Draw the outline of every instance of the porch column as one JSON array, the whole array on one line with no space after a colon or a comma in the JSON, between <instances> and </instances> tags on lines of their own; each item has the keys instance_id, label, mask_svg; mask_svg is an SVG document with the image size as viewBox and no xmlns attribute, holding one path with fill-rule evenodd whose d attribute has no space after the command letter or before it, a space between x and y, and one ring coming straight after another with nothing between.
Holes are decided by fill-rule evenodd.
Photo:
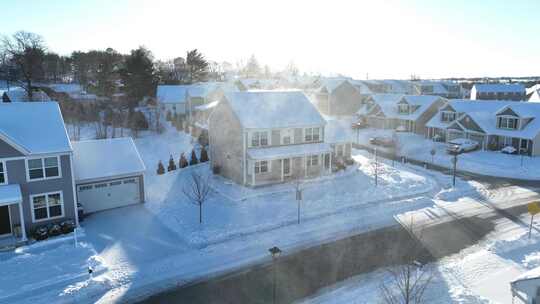
<instances>
[{"instance_id":1,"label":"porch column","mask_svg":"<svg viewBox=\"0 0 540 304\"><path fill-rule=\"evenodd\" d=\"M251 168L252 174L252 186L255 186L255 164L252 165L254 166L251 166L252 170ZM249 163L248 161L248 165L249 167Z\"/></svg>"},{"instance_id":2,"label":"porch column","mask_svg":"<svg viewBox=\"0 0 540 304\"><path fill-rule=\"evenodd\" d=\"M320 175L323 175L324 167L324 154L319 154L319 159L320 171Z\"/></svg>"},{"instance_id":3,"label":"porch column","mask_svg":"<svg viewBox=\"0 0 540 304\"><path fill-rule=\"evenodd\" d=\"M279 160L281 161L281 180L283 183L284 179L284 161L283 159Z\"/></svg>"},{"instance_id":4,"label":"porch column","mask_svg":"<svg viewBox=\"0 0 540 304\"><path fill-rule=\"evenodd\" d=\"M22 206L22 202L19 202L18 205L19 209L20 221L21 226L22 240L25 241L27 240L26 232L25 227L23 211Z\"/></svg>"},{"instance_id":5,"label":"porch column","mask_svg":"<svg viewBox=\"0 0 540 304\"><path fill-rule=\"evenodd\" d=\"M332 152L330 152L329 155L329 162L330 160L329 165L329 173L332 173Z\"/></svg>"},{"instance_id":6,"label":"porch column","mask_svg":"<svg viewBox=\"0 0 540 304\"><path fill-rule=\"evenodd\" d=\"M307 177L307 157L309 156L304 156L304 160L305 174L306 179Z\"/></svg>"}]
</instances>

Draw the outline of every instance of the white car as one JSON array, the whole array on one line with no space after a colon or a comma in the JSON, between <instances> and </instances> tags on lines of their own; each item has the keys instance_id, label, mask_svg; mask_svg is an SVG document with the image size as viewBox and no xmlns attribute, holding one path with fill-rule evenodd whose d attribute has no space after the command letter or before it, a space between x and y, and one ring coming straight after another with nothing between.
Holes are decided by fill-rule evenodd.
<instances>
[{"instance_id":1,"label":"white car","mask_svg":"<svg viewBox=\"0 0 540 304\"><path fill-rule=\"evenodd\" d=\"M456 153L458 154L476 150L479 146L478 142L472 140L461 138L457 138L449 141L448 142L447 152L451 154Z\"/></svg>"}]
</instances>

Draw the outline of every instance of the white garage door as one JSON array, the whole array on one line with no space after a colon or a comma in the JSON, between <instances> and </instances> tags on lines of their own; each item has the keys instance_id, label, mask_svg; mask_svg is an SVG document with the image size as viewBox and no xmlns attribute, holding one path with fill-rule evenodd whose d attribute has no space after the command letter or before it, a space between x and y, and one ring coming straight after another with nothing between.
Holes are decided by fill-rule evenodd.
<instances>
[{"instance_id":1,"label":"white garage door","mask_svg":"<svg viewBox=\"0 0 540 304\"><path fill-rule=\"evenodd\" d=\"M78 202L84 206L85 213L89 213L114 208L135 204L140 202L139 178L127 178L126 179L102 182L98 183L81 185L77 186L78 198Z\"/></svg>"}]
</instances>

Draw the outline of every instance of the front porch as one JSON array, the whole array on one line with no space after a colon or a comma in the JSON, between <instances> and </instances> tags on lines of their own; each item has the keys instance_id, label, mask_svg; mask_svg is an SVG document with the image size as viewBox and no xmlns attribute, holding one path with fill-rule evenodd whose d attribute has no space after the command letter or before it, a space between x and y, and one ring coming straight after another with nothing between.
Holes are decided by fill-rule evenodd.
<instances>
[{"instance_id":1,"label":"front porch","mask_svg":"<svg viewBox=\"0 0 540 304\"><path fill-rule=\"evenodd\" d=\"M14 184L12 185L6 185L0 186L0 248L11 247L26 242L27 238L22 206L22 197L19 184Z\"/></svg>"},{"instance_id":2,"label":"front porch","mask_svg":"<svg viewBox=\"0 0 540 304\"><path fill-rule=\"evenodd\" d=\"M252 186L258 186L279 183L299 179L309 179L332 173L332 147L327 144L321 143L317 144L294 145L250 150L248 153L246 179L246 184Z\"/></svg>"}]
</instances>

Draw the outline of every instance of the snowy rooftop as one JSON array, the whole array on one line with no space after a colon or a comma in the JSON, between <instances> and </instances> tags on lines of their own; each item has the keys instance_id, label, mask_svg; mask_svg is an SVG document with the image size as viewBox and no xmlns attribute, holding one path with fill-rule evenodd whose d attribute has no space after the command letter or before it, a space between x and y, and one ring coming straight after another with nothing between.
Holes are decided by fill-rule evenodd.
<instances>
[{"instance_id":1,"label":"snowy rooftop","mask_svg":"<svg viewBox=\"0 0 540 304\"><path fill-rule=\"evenodd\" d=\"M15 88L10 88L9 92L8 90L3 91L4 94L6 94L11 102L17 102L40 101L51 101L51 100L48 95L44 92L40 90L34 91L32 95L32 99L31 101L28 97L27 91L22 88L18 87L13 87Z\"/></svg>"},{"instance_id":2,"label":"snowy rooftop","mask_svg":"<svg viewBox=\"0 0 540 304\"><path fill-rule=\"evenodd\" d=\"M83 90L81 85L79 84L52 84L48 86L56 92L67 93L81 93Z\"/></svg>"},{"instance_id":3,"label":"snowy rooftop","mask_svg":"<svg viewBox=\"0 0 540 304\"><path fill-rule=\"evenodd\" d=\"M225 100L228 102L244 128L269 128L292 127L299 127L324 125L325 121L303 92L299 91L260 91L254 92L250 91L248 92L229 92L225 94Z\"/></svg>"},{"instance_id":4,"label":"snowy rooftop","mask_svg":"<svg viewBox=\"0 0 540 304\"><path fill-rule=\"evenodd\" d=\"M0 186L0 206L3 206L12 203L16 202L20 202L22 201L22 197L21 193L20 186L19 184L8 184L10 185L6 185Z\"/></svg>"},{"instance_id":5,"label":"snowy rooftop","mask_svg":"<svg viewBox=\"0 0 540 304\"><path fill-rule=\"evenodd\" d=\"M338 143L349 142L352 137L353 131L351 126L351 122L347 120L338 120L332 119L327 121L325 128L324 133L326 143Z\"/></svg>"},{"instance_id":6,"label":"snowy rooftop","mask_svg":"<svg viewBox=\"0 0 540 304\"><path fill-rule=\"evenodd\" d=\"M142 173L146 170L138 151L132 139L128 138L120 138L96 140L80 141L72 143L74 152L74 169L76 181L85 181L103 178L122 176Z\"/></svg>"},{"instance_id":7,"label":"snowy rooftop","mask_svg":"<svg viewBox=\"0 0 540 304\"><path fill-rule=\"evenodd\" d=\"M329 144L325 143L313 143L309 144L291 145L272 147L266 148L248 149L247 152L249 158L256 160L260 160L279 159L287 157L294 157L308 155L318 154L331 152L332 150Z\"/></svg>"},{"instance_id":8,"label":"snowy rooftop","mask_svg":"<svg viewBox=\"0 0 540 304\"><path fill-rule=\"evenodd\" d=\"M472 87L478 92L489 92L502 93L513 92L524 93L525 91L525 87L521 84L506 84L499 83L495 84L476 84Z\"/></svg>"},{"instance_id":9,"label":"snowy rooftop","mask_svg":"<svg viewBox=\"0 0 540 304\"><path fill-rule=\"evenodd\" d=\"M161 103L186 103L186 97L188 90L190 86L186 85L158 85L156 95L157 101Z\"/></svg>"},{"instance_id":10,"label":"snowy rooftop","mask_svg":"<svg viewBox=\"0 0 540 304\"><path fill-rule=\"evenodd\" d=\"M441 100L440 96L426 95L413 95L391 94L372 94L371 98L375 104L379 106L385 117L408 120L416 120L437 101ZM404 102L414 107L414 111L409 114L400 114L398 111L398 102ZM366 114L366 107L361 107L357 113L359 115Z\"/></svg>"},{"instance_id":11,"label":"snowy rooftop","mask_svg":"<svg viewBox=\"0 0 540 304\"><path fill-rule=\"evenodd\" d=\"M531 139L537 136L540 132L540 104L536 103L520 102L509 101L489 100L475 101L463 99L453 99L447 103L456 111L462 115L457 118L462 118L465 114L472 118L478 125L483 130L488 134L504 136L518 137L527 139ZM507 107L522 118L533 118L522 130L506 130L497 128L496 121L498 113L506 109ZM440 119L440 115L435 115L426 125L429 127L441 127Z\"/></svg>"},{"instance_id":12,"label":"snowy rooftop","mask_svg":"<svg viewBox=\"0 0 540 304\"><path fill-rule=\"evenodd\" d=\"M31 103L0 103L0 136L5 136L29 154L41 154L46 153L69 152L72 150L59 106L56 102L33 102Z\"/></svg>"}]
</instances>

